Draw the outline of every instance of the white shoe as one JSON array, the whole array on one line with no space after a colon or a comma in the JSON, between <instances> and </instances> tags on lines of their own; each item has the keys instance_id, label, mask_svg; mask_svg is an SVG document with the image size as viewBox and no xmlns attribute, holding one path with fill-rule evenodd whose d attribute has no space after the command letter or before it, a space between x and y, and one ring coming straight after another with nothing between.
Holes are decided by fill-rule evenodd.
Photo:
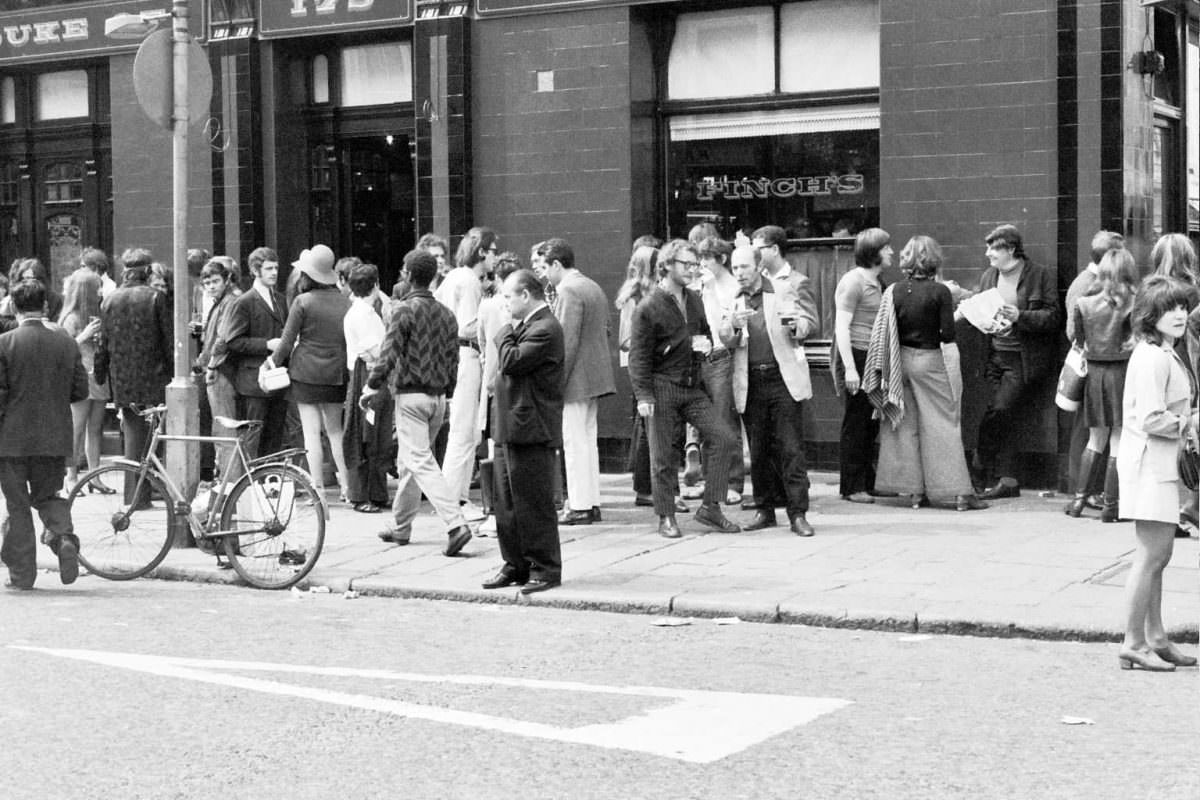
<instances>
[{"instance_id":1,"label":"white shoe","mask_svg":"<svg viewBox=\"0 0 1200 800\"><path fill-rule=\"evenodd\" d=\"M703 485L690 486L684 485L681 489L681 497L684 499L698 499L704 497L705 489Z\"/></svg>"},{"instance_id":2,"label":"white shoe","mask_svg":"<svg viewBox=\"0 0 1200 800\"><path fill-rule=\"evenodd\" d=\"M480 508L468 500L466 503L460 505L460 510L466 521L471 522L484 520L486 516Z\"/></svg>"},{"instance_id":3,"label":"white shoe","mask_svg":"<svg viewBox=\"0 0 1200 800\"><path fill-rule=\"evenodd\" d=\"M489 515L482 523L475 534L480 537L495 536L497 533L497 523L495 515Z\"/></svg>"}]
</instances>

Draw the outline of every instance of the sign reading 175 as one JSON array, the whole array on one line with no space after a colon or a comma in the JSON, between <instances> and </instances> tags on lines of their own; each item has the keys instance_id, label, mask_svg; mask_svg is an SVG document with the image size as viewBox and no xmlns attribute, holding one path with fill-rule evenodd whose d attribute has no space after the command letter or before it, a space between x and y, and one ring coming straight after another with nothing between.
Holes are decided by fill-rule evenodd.
<instances>
[{"instance_id":1,"label":"sign reading 175","mask_svg":"<svg viewBox=\"0 0 1200 800\"><path fill-rule=\"evenodd\" d=\"M344 4L345 10L351 12L360 11L368 11L373 7L375 0L291 0L291 8L290 13L293 18L305 18L311 13L318 15L332 15L337 13L340 5Z\"/></svg>"}]
</instances>

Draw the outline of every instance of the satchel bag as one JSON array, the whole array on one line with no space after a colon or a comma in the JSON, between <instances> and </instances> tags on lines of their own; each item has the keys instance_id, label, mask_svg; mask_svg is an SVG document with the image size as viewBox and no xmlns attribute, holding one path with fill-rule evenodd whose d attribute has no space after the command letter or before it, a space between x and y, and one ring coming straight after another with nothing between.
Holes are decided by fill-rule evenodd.
<instances>
[{"instance_id":1,"label":"satchel bag","mask_svg":"<svg viewBox=\"0 0 1200 800\"><path fill-rule=\"evenodd\" d=\"M1058 407L1064 411L1073 412L1078 410L1084 393L1087 375L1087 362L1082 349L1079 345L1073 345L1066 357L1058 381L1055 402Z\"/></svg>"},{"instance_id":2,"label":"satchel bag","mask_svg":"<svg viewBox=\"0 0 1200 800\"><path fill-rule=\"evenodd\" d=\"M271 359L267 358L259 367L258 376L258 383L261 390L266 393L272 393L287 388L290 384L290 378L286 367L276 367Z\"/></svg>"}]
</instances>

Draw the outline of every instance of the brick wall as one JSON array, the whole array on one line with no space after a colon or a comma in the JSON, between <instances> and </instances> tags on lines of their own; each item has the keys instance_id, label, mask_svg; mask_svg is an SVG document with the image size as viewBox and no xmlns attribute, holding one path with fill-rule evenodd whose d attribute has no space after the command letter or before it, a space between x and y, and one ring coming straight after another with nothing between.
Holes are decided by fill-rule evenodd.
<instances>
[{"instance_id":1,"label":"brick wall","mask_svg":"<svg viewBox=\"0 0 1200 800\"><path fill-rule=\"evenodd\" d=\"M474 170L474 224L488 225L499 233L502 248L516 250L525 262L532 244L552 236L563 236L575 247L577 266L601 285L611 300L623 281L631 244L630 95L629 9L611 8L582 12L477 20L471 30L473 64L472 139ZM625 393L600 402L600 438L628 437L628 399ZM537 71L553 71L554 91L537 91ZM611 317L614 370L616 366L616 310ZM619 387L627 382L618 374Z\"/></svg>"},{"instance_id":2,"label":"brick wall","mask_svg":"<svg viewBox=\"0 0 1200 800\"><path fill-rule=\"evenodd\" d=\"M172 133L151 122L138 104L132 81L133 56L112 57L109 70L112 118L112 143L114 251L118 256L123 249L133 246L148 247L158 260L170 264L173 257L173 238ZM200 132L200 124L194 124L189 131L189 189L190 206L188 246L212 248L213 215L210 148Z\"/></svg>"},{"instance_id":3,"label":"brick wall","mask_svg":"<svg viewBox=\"0 0 1200 800\"><path fill-rule=\"evenodd\" d=\"M1056 264L1057 137L1056 72L1057 48L1057 4L1051 0L890 0L881 4L881 222L901 244L917 232L931 235L944 246L947 261L946 276L971 286L985 267L983 237L994 225L1009 222L1021 228L1030 257L1043 264Z\"/></svg>"}]
</instances>

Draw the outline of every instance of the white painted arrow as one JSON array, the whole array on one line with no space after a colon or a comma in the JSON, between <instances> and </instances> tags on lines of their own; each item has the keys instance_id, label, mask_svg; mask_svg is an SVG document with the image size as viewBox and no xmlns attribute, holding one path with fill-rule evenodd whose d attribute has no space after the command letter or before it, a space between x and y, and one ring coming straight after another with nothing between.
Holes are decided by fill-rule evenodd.
<instances>
[{"instance_id":1,"label":"white painted arrow","mask_svg":"<svg viewBox=\"0 0 1200 800\"><path fill-rule=\"evenodd\" d=\"M708 763L728 756L851 704L843 699L705 691L651 687L620 687L569 682L468 675L428 675L384 670L182 658L88 650L62 649L9 645L18 649L147 673L273 694L291 696L410 718L460 725L548 740L647 753L694 763ZM673 704L613 722L568 728L365 695L334 691L227 673L231 671L286 673L421 683L506 686L527 689L674 699Z\"/></svg>"}]
</instances>

